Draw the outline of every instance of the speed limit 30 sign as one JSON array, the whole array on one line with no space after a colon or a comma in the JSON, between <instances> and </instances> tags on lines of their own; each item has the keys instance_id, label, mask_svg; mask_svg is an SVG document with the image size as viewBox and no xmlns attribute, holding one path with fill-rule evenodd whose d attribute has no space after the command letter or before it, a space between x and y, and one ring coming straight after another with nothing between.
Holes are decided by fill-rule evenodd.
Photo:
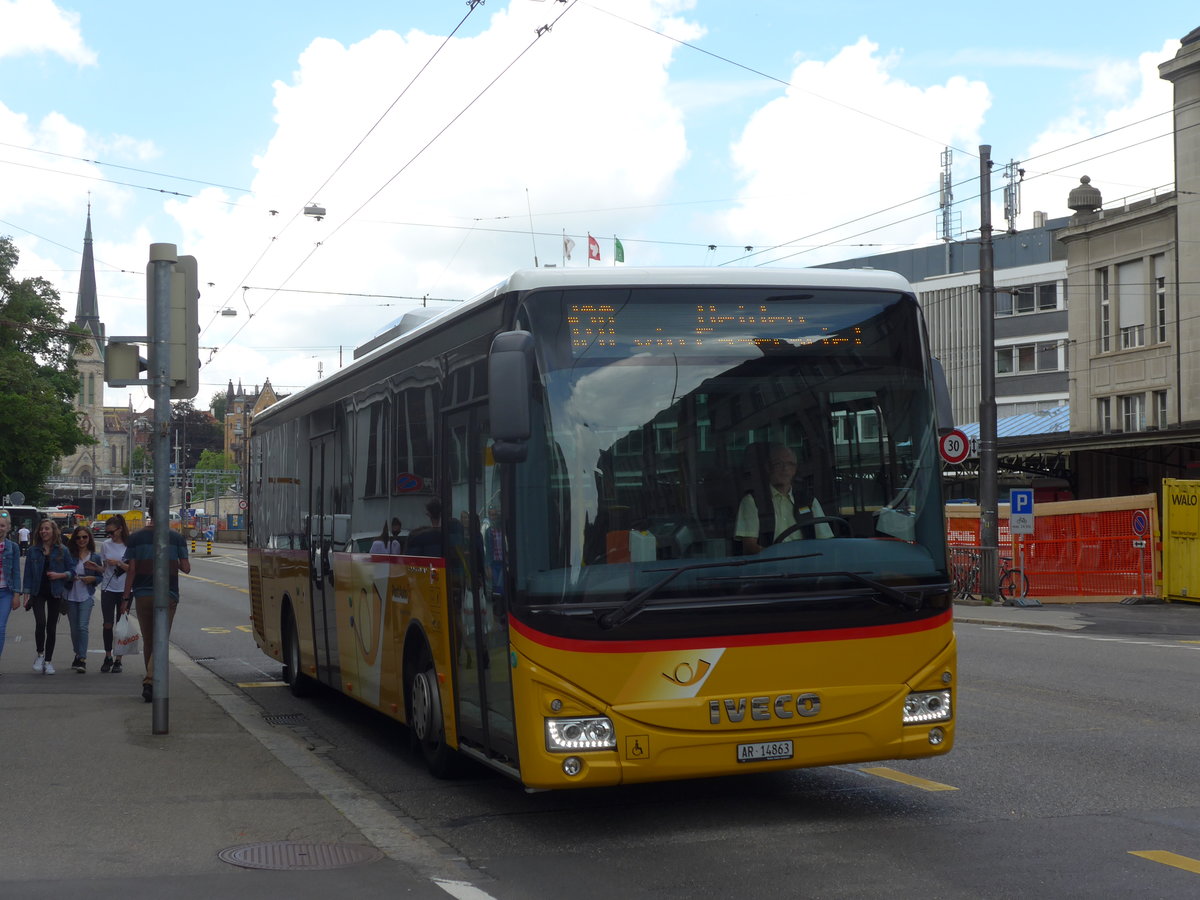
<instances>
[{"instance_id":1,"label":"speed limit 30 sign","mask_svg":"<svg viewBox=\"0 0 1200 900\"><path fill-rule=\"evenodd\" d=\"M945 461L952 464L962 463L968 456L970 447L968 437L960 430L954 429L941 437L939 441L939 453Z\"/></svg>"}]
</instances>

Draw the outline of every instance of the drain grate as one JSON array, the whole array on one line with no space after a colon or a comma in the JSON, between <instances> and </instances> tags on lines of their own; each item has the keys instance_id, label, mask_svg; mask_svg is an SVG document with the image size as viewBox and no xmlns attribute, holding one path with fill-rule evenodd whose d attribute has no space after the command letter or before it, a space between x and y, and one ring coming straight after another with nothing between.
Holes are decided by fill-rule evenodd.
<instances>
[{"instance_id":1,"label":"drain grate","mask_svg":"<svg viewBox=\"0 0 1200 900\"><path fill-rule=\"evenodd\" d=\"M222 861L244 868L278 870L310 870L342 868L376 861L383 858L384 854L373 846L357 844L278 841L235 846L221 851L217 854Z\"/></svg>"},{"instance_id":2,"label":"drain grate","mask_svg":"<svg viewBox=\"0 0 1200 900\"><path fill-rule=\"evenodd\" d=\"M277 725L294 725L302 722L304 718L304 714L300 713L293 713L291 714L280 714L264 715L264 719L268 724Z\"/></svg>"}]
</instances>

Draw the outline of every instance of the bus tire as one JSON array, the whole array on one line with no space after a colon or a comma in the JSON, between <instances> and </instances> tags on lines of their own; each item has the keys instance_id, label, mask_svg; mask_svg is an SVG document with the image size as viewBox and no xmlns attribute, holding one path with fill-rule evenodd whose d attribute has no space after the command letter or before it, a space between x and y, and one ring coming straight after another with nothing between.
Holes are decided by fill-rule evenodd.
<instances>
[{"instance_id":1,"label":"bus tire","mask_svg":"<svg viewBox=\"0 0 1200 900\"><path fill-rule=\"evenodd\" d=\"M437 674L428 652L423 651L415 666L410 670L408 692L409 725L414 739L431 773L438 778L450 778L458 772L458 754L446 744L445 733Z\"/></svg>"},{"instance_id":2,"label":"bus tire","mask_svg":"<svg viewBox=\"0 0 1200 900\"><path fill-rule=\"evenodd\" d=\"M295 616L290 606L285 609L282 629L284 640L284 679L294 696L303 698L312 695L315 688L315 682L302 672L299 638Z\"/></svg>"}]
</instances>

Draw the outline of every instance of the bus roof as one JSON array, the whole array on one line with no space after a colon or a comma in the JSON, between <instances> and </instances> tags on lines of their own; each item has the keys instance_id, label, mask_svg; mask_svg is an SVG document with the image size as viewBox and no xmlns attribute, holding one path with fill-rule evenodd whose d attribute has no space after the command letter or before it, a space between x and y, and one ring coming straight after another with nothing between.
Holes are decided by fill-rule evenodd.
<instances>
[{"instance_id":1,"label":"bus roof","mask_svg":"<svg viewBox=\"0 0 1200 900\"><path fill-rule=\"evenodd\" d=\"M627 286L691 285L702 286L771 286L842 287L872 289L910 290L910 285L900 274L891 271L868 269L692 267L595 267L521 269L515 272L507 279L475 299L480 299L511 291L523 291L541 288L606 285Z\"/></svg>"},{"instance_id":2,"label":"bus roof","mask_svg":"<svg viewBox=\"0 0 1200 900\"><path fill-rule=\"evenodd\" d=\"M615 286L778 287L801 288L841 288L871 290L912 291L909 282L898 273L886 270L866 269L735 267L631 267L596 266L589 267L521 269L482 293L453 307L412 316L405 315L396 326L383 332L358 349L351 364L323 380L288 396L258 413L254 421L268 420L297 408L316 390L328 388L392 349L400 342L407 342L419 335L508 293L550 288Z\"/></svg>"}]
</instances>

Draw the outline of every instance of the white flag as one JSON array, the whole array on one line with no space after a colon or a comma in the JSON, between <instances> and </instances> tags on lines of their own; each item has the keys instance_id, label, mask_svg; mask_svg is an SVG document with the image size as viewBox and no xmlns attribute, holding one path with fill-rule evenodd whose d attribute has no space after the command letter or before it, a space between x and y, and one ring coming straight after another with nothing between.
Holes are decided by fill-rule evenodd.
<instances>
[{"instance_id":1,"label":"white flag","mask_svg":"<svg viewBox=\"0 0 1200 900\"><path fill-rule=\"evenodd\" d=\"M575 242L571 238L564 236L563 241L563 245L565 257L567 260L571 260L571 253L575 246Z\"/></svg>"}]
</instances>

